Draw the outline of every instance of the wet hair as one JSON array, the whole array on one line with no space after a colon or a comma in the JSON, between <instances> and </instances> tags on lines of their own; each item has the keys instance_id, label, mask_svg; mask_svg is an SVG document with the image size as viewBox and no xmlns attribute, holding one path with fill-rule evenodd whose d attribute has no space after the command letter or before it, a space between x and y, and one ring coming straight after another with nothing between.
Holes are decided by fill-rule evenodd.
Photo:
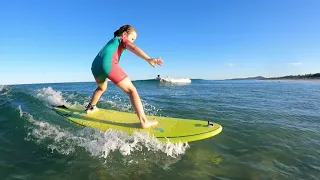
<instances>
[{"instance_id":1,"label":"wet hair","mask_svg":"<svg viewBox=\"0 0 320 180\"><path fill-rule=\"evenodd\" d=\"M114 37L120 36L123 34L121 33L127 32L128 34L134 31L136 32L136 30L130 25L124 25L122 26L117 30L114 32Z\"/></svg>"}]
</instances>

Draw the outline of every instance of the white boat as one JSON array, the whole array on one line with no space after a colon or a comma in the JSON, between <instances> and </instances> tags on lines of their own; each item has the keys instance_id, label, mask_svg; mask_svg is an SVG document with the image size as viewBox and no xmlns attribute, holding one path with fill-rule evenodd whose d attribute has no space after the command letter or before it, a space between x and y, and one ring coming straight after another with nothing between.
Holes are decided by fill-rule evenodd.
<instances>
[{"instance_id":1,"label":"white boat","mask_svg":"<svg viewBox=\"0 0 320 180\"><path fill-rule=\"evenodd\" d=\"M172 78L168 77L162 78L158 75L159 76L154 79L162 83L178 84L187 84L191 83L191 79L187 78Z\"/></svg>"}]
</instances>

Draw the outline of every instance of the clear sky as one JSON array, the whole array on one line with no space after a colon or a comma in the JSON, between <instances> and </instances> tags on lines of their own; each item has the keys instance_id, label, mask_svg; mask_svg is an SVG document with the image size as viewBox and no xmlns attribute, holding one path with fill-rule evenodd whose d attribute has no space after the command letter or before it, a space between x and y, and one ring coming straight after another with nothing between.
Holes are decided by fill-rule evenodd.
<instances>
[{"instance_id":1,"label":"clear sky","mask_svg":"<svg viewBox=\"0 0 320 180\"><path fill-rule=\"evenodd\" d=\"M254 76L272 77L293 74L300 74L320 72L320 0L268 0L264 1L254 0L165 0L158 1L138 0L125 1L93 0L0 0L0 84L63 82L82 82L93 81L90 68L92 61L101 48L113 37L113 32L125 24L131 24L138 32L138 37L135 43L152 57L161 57L165 62L163 67L153 68L143 60L128 52L121 58L120 65L132 80L154 78L157 74L177 78L221 79Z\"/></svg>"}]
</instances>

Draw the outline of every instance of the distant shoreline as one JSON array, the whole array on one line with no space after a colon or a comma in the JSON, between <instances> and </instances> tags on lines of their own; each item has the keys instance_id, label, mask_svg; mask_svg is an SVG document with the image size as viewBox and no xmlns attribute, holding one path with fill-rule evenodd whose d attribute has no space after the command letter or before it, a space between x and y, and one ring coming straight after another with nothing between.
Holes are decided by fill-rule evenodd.
<instances>
[{"instance_id":1,"label":"distant shoreline","mask_svg":"<svg viewBox=\"0 0 320 180\"><path fill-rule=\"evenodd\" d=\"M307 79L261 79L261 81L272 81L287 82L320 82L320 79L313 79L309 78L311 79L305 78Z\"/></svg>"},{"instance_id":2,"label":"distant shoreline","mask_svg":"<svg viewBox=\"0 0 320 180\"><path fill-rule=\"evenodd\" d=\"M228 79L225 81L242 81L246 80L251 81L264 81L269 82L267 81L272 82L319 82L320 84L320 79Z\"/></svg>"},{"instance_id":3,"label":"distant shoreline","mask_svg":"<svg viewBox=\"0 0 320 180\"><path fill-rule=\"evenodd\" d=\"M316 82L320 82L320 73L316 73L314 74L296 75L292 75L280 77L271 77L267 78L262 76L251 77L245 78L240 78L226 79L229 80L256 80L273 81L302 81L306 82L307 81Z\"/></svg>"}]
</instances>

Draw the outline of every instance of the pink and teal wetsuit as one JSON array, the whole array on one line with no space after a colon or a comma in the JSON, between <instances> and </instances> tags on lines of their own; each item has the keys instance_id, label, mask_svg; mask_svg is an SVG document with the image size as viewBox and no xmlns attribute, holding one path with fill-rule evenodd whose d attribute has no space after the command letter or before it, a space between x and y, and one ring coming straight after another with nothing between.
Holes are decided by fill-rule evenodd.
<instances>
[{"instance_id":1,"label":"pink and teal wetsuit","mask_svg":"<svg viewBox=\"0 0 320 180\"><path fill-rule=\"evenodd\" d=\"M100 50L100 51L97 55L92 63L91 71L97 83L103 83L106 79L106 78L110 79L114 84L120 83L119 82L128 76L126 74L119 66L119 61L121 56L126 50L126 46L129 41L120 37L116 37L112 39Z\"/></svg>"}]
</instances>

